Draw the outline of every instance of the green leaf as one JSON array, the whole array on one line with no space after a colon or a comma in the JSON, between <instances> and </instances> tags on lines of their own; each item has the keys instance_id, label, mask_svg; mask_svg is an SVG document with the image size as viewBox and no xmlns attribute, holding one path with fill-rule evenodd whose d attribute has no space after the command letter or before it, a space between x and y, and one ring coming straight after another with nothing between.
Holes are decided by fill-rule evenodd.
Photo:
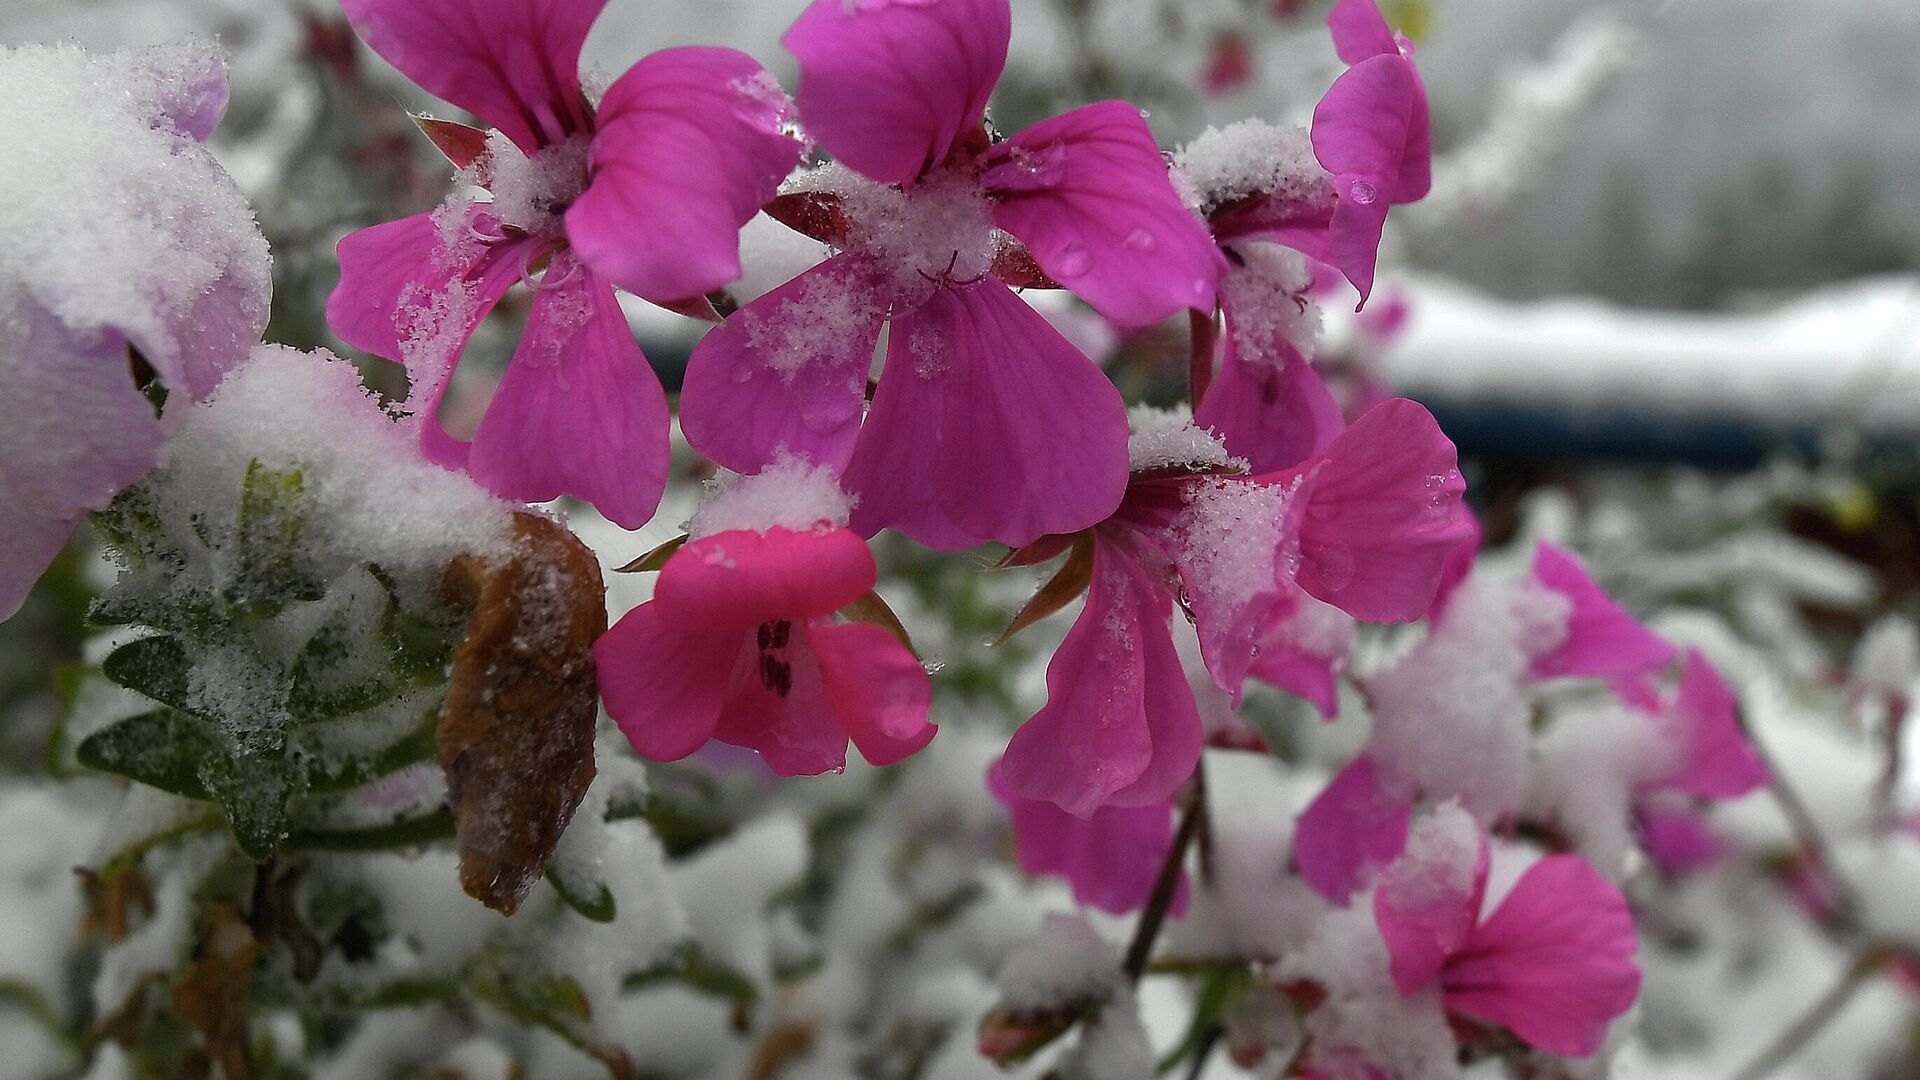
<instances>
[{"instance_id":1,"label":"green leaf","mask_svg":"<svg viewBox=\"0 0 1920 1080\"><path fill-rule=\"evenodd\" d=\"M173 709L190 712L189 695L191 660L184 644L172 636L157 635L132 641L115 650L102 664L102 671L111 680Z\"/></svg>"},{"instance_id":2,"label":"green leaf","mask_svg":"<svg viewBox=\"0 0 1920 1080\"><path fill-rule=\"evenodd\" d=\"M238 571L227 591L227 600L254 615L269 616L278 612L291 600L318 600L325 592L320 584L302 569L300 547L304 531L304 482L300 470L275 471L255 461L250 462L243 483L237 541Z\"/></svg>"},{"instance_id":3,"label":"green leaf","mask_svg":"<svg viewBox=\"0 0 1920 1080\"><path fill-rule=\"evenodd\" d=\"M200 773L210 797L221 806L233 835L244 854L259 862L276 852L289 833L288 808L297 788L292 767L282 754L259 754L237 755L223 753L206 761Z\"/></svg>"},{"instance_id":4,"label":"green leaf","mask_svg":"<svg viewBox=\"0 0 1920 1080\"><path fill-rule=\"evenodd\" d=\"M438 703L424 712L422 721L396 741L372 754L347 757L334 768L324 768L317 758L309 755L304 782L310 791L336 792L354 789L413 765L435 758L437 754L436 732L438 721Z\"/></svg>"},{"instance_id":5,"label":"green leaf","mask_svg":"<svg viewBox=\"0 0 1920 1080\"><path fill-rule=\"evenodd\" d=\"M615 902L610 890L603 881L572 879L563 868L564 859L548 862L545 877L565 903L577 913L590 920L605 923L614 921L617 914Z\"/></svg>"},{"instance_id":6,"label":"green leaf","mask_svg":"<svg viewBox=\"0 0 1920 1080\"><path fill-rule=\"evenodd\" d=\"M427 815L399 819L382 825L356 829L310 829L296 830L286 838L283 847L289 850L348 852L385 851L413 847L439 840L452 838L456 833L451 808L443 807Z\"/></svg>"},{"instance_id":7,"label":"green leaf","mask_svg":"<svg viewBox=\"0 0 1920 1080\"><path fill-rule=\"evenodd\" d=\"M203 800L211 797L201 775L202 766L211 759L225 756L225 751L197 718L164 708L121 721L84 739L76 749L76 758L87 767L125 777L179 795Z\"/></svg>"}]
</instances>

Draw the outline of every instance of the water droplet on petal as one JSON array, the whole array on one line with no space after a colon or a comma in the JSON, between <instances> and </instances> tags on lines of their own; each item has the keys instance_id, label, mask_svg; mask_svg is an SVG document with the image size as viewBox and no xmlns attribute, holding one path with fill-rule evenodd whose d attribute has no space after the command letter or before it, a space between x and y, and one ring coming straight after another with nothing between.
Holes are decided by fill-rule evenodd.
<instances>
[{"instance_id":1,"label":"water droplet on petal","mask_svg":"<svg viewBox=\"0 0 1920 1080\"><path fill-rule=\"evenodd\" d=\"M1054 270L1061 277L1077 277L1085 274L1091 269L1093 260L1092 255L1084 243L1076 239L1071 241L1060 250Z\"/></svg>"},{"instance_id":2,"label":"water droplet on petal","mask_svg":"<svg viewBox=\"0 0 1920 1080\"><path fill-rule=\"evenodd\" d=\"M1378 189L1370 182L1363 180L1354 180L1350 188L1350 196L1355 203L1363 206L1370 205L1378 199Z\"/></svg>"},{"instance_id":3,"label":"water droplet on petal","mask_svg":"<svg viewBox=\"0 0 1920 1080\"><path fill-rule=\"evenodd\" d=\"M1125 246L1132 250L1143 253L1153 252L1157 246L1156 238L1148 230L1136 228L1129 233L1124 242Z\"/></svg>"},{"instance_id":4,"label":"water droplet on petal","mask_svg":"<svg viewBox=\"0 0 1920 1080\"><path fill-rule=\"evenodd\" d=\"M1355 566L1353 557L1344 545L1336 545L1321 552L1315 563L1316 575L1324 587L1332 592L1341 591L1351 584L1354 576Z\"/></svg>"}]
</instances>

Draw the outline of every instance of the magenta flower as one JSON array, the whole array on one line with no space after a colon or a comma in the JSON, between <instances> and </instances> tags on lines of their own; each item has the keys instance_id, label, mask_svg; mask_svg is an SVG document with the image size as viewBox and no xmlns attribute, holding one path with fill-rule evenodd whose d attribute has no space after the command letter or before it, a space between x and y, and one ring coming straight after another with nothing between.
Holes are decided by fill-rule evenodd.
<instances>
[{"instance_id":1,"label":"magenta flower","mask_svg":"<svg viewBox=\"0 0 1920 1080\"><path fill-rule=\"evenodd\" d=\"M0 178L10 204L0 232L0 415L0 621L12 616L88 512L99 510L158 464L179 411L204 398L258 345L271 305L270 257L246 199L204 145L227 103L226 71L216 46L192 42L93 55L73 46L0 48L0 138L8 147ZM166 415L158 418L135 373L163 385L170 395Z\"/></svg>"},{"instance_id":2,"label":"magenta flower","mask_svg":"<svg viewBox=\"0 0 1920 1080\"><path fill-rule=\"evenodd\" d=\"M1019 797L1008 786L998 763L988 773L988 789L1010 812L1017 856L1027 873L1063 877L1071 886L1076 902L1119 915L1141 908L1151 896L1161 866L1173 841L1173 809L1168 801L1134 807L1103 806L1084 818L1071 815L1050 802ZM1169 911L1177 916L1186 910L1188 886L1183 876Z\"/></svg>"},{"instance_id":3,"label":"magenta flower","mask_svg":"<svg viewBox=\"0 0 1920 1080\"><path fill-rule=\"evenodd\" d=\"M1125 418L1122 398L1101 372L1008 287L1058 282L1118 323L1135 327L1211 303L1225 263L1170 187L1162 154L1137 110L1115 100L1089 105L990 143L982 112L1005 64L1011 22L1008 0L884 3L814 0L782 40L800 61L799 105L809 132L837 160L775 206L776 215L835 246L837 255L745 307L704 340L691 358L682 405L683 428L694 447L726 467L751 472L784 451L840 470L860 499L851 526L865 536L890 526L933 548L960 549L991 539L1017 545L1087 527L1112 513L1126 484ZM870 411L861 423L869 370L882 326L888 327L887 358Z\"/></svg>"},{"instance_id":4,"label":"magenta flower","mask_svg":"<svg viewBox=\"0 0 1920 1080\"><path fill-rule=\"evenodd\" d=\"M800 154L798 142L782 132L787 101L760 66L741 52L714 48L677 48L647 56L613 84L596 108L580 88L579 49L606 0L342 0L363 40L423 87L494 125L492 136L441 123L437 140L467 178L491 190L492 202L450 201L436 211L356 232L340 244L342 279L327 308L331 328L352 346L405 364L414 385L410 396L428 456L511 498L538 502L569 493L592 503L617 524L636 529L651 516L666 480L668 416L665 398L618 305L614 285L664 306L702 296L739 275L737 231L775 191ZM517 280L532 284L535 299L525 334L470 445L446 435L434 417L459 354L481 319Z\"/></svg>"},{"instance_id":5,"label":"magenta flower","mask_svg":"<svg viewBox=\"0 0 1920 1080\"><path fill-rule=\"evenodd\" d=\"M1631 912L1619 891L1582 858L1550 855L1529 867L1491 914L1482 917L1489 867L1486 839L1459 808L1443 808L1416 827L1406 855L1387 870L1373 901L1375 920L1388 947L1392 977L1401 993L1411 995L1436 982L1449 1015L1498 1024L1537 1049L1574 1058L1591 1055L1602 1046L1609 1023L1628 1009L1638 995L1641 974L1633 959L1637 940ZM1460 851L1461 831L1473 844L1470 850Z\"/></svg>"},{"instance_id":6,"label":"magenta flower","mask_svg":"<svg viewBox=\"0 0 1920 1080\"><path fill-rule=\"evenodd\" d=\"M1459 796L1488 818L1518 809L1511 805L1488 806L1473 777L1422 778L1407 771L1402 728L1428 720L1382 714L1376 699L1376 729L1369 744L1302 813L1295 830L1294 861L1304 880L1320 894L1339 904L1365 884L1369 873L1402 850L1411 809L1421 797L1433 799ZM1510 703L1520 705L1515 731L1507 723L1457 732L1454 739L1484 741L1483 754L1518 755L1517 767L1524 771L1528 733L1522 694L1527 685L1552 678L1585 677L1631 683L1669 664L1677 651L1633 619L1599 588L1573 556L1550 544L1541 543L1523 591L1534 590L1557 599L1563 610L1558 631L1516 622L1509 631L1526 639L1494 643L1519 657L1512 667L1478 673L1499 682ZM1437 615L1433 632L1409 660L1468 641L1472 653L1491 665L1494 659L1473 641L1487 629L1474 624L1474 612L1459 614L1451 603ZM1447 694L1447 689L1420 686L1421 693ZM1491 717L1501 712L1488 701L1483 712ZM1706 699L1698 687L1688 700Z\"/></svg>"},{"instance_id":7,"label":"magenta flower","mask_svg":"<svg viewBox=\"0 0 1920 1080\"><path fill-rule=\"evenodd\" d=\"M1640 792L1670 791L1701 798L1720 799L1736 797L1771 783L1772 774L1740 725L1737 700L1712 665L1696 650L1689 649L1676 697L1655 716L1676 752L1663 767L1640 783Z\"/></svg>"},{"instance_id":8,"label":"magenta flower","mask_svg":"<svg viewBox=\"0 0 1920 1080\"><path fill-rule=\"evenodd\" d=\"M834 614L867 594L876 583L876 565L863 540L844 528L823 528L803 532L775 526L764 533L738 528L695 539L676 552L660 572L653 599L629 612L596 643L594 652L606 708L642 757L677 761L714 739L755 750L780 775L810 775L844 768L848 739L874 765L890 765L924 748L936 731L928 721L931 681L911 652L887 631L872 625L835 622Z\"/></svg>"},{"instance_id":9,"label":"magenta flower","mask_svg":"<svg viewBox=\"0 0 1920 1080\"><path fill-rule=\"evenodd\" d=\"M1164 802L1192 772L1203 740L1202 725L1167 623L1176 594L1195 625L1206 667L1218 686L1233 694L1256 668L1259 646L1307 595L1367 621L1408 621L1425 614L1449 551L1467 536L1457 510L1464 489L1451 445L1422 406L1400 399L1373 410L1314 458L1291 470L1252 477L1220 474L1232 465L1217 442L1192 428L1140 432L1133 441L1138 470L1116 515L1092 529L1091 581L1086 606L1047 667L1048 704L1015 733L1002 763L1007 786L1022 798L1045 800L1081 818L1104 806L1132 807Z\"/></svg>"}]
</instances>

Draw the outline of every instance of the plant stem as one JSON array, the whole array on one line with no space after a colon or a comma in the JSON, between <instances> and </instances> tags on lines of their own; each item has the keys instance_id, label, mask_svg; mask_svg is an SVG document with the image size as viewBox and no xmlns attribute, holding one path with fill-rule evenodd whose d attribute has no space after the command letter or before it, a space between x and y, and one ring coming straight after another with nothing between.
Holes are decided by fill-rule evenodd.
<instances>
[{"instance_id":1,"label":"plant stem","mask_svg":"<svg viewBox=\"0 0 1920 1080\"><path fill-rule=\"evenodd\" d=\"M1223 1034L1223 1028L1215 1023L1205 1034L1202 1042L1193 1055L1191 1067L1187 1074L1187 1080L1199 1080L1212 1053Z\"/></svg>"},{"instance_id":2,"label":"plant stem","mask_svg":"<svg viewBox=\"0 0 1920 1080\"><path fill-rule=\"evenodd\" d=\"M1204 784L1197 782L1186 788L1180 821L1126 954L1123 969L1130 984L1137 984L1148 963L1157 937L1177 892L1186 853L1199 833L1205 816Z\"/></svg>"},{"instance_id":3,"label":"plant stem","mask_svg":"<svg viewBox=\"0 0 1920 1080\"><path fill-rule=\"evenodd\" d=\"M1197 311L1190 311L1190 402L1196 413L1212 379L1215 346L1218 339L1219 329L1214 314L1210 312L1203 314Z\"/></svg>"},{"instance_id":4,"label":"plant stem","mask_svg":"<svg viewBox=\"0 0 1920 1080\"><path fill-rule=\"evenodd\" d=\"M1884 946L1867 946L1843 974L1839 981L1799 1019L1734 1076L1734 1080L1763 1080L1805 1047L1849 1002L1855 994L1871 980L1892 954Z\"/></svg>"}]
</instances>

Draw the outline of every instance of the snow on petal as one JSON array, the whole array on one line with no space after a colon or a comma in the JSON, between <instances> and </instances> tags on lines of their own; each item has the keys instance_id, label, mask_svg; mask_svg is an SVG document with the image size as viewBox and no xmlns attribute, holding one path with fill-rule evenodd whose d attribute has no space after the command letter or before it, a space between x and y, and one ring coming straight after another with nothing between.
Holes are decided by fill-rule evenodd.
<instances>
[{"instance_id":1,"label":"snow on petal","mask_svg":"<svg viewBox=\"0 0 1920 1080\"><path fill-rule=\"evenodd\" d=\"M688 46L647 55L611 86L599 106L591 151L592 178L586 190L565 215L570 244L591 268L625 289L658 303L702 296L740 277L739 231L776 192L799 158L801 144L782 130L790 110L784 94L758 62L736 50Z\"/></svg>"},{"instance_id":2,"label":"snow on petal","mask_svg":"<svg viewBox=\"0 0 1920 1080\"><path fill-rule=\"evenodd\" d=\"M1123 804L1138 806L1165 800L1184 781L1198 759L1201 724L1167 627L1171 602L1131 558L1108 541L1097 538L1088 603L1047 666L1048 703L1014 734L1001 764L1008 788L1020 797L1047 801L1076 816L1086 817L1125 790L1132 796ZM1180 726L1192 729L1191 745L1159 745L1155 728L1165 731L1171 742ZM1157 792L1136 786L1146 776Z\"/></svg>"},{"instance_id":3,"label":"snow on petal","mask_svg":"<svg viewBox=\"0 0 1920 1080\"><path fill-rule=\"evenodd\" d=\"M1300 505L1300 585L1312 595L1365 621L1398 622L1421 618L1430 608L1450 552L1470 539L1471 527L1461 511L1464 482L1458 470L1456 451L1424 406L1398 398L1372 408L1330 444L1322 455L1301 467L1307 478L1295 505Z\"/></svg>"},{"instance_id":4,"label":"snow on petal","mask_svg":"<svg viewBox=\"0 0 1920 1080\"><path fill-rule=\"evenodd\" d=\"M690 625L750 630L772 619L804 620L831 614L873 589L878 569L864 541L847 530L795 531L774 526L763 533L744 530L727 531L692 540L671 557L659 575L653 601Z\"/></svg>"},{"instance_id":5,"label":"snow on petal","mask_svg":"<svg viewBox=\"0 0 1920 1080\"><path fill-rule=\"evenodd\" d=\"M742 472L755 472L782 453L841 468L852 455L861 420L869 369L887 310L887 299L863 260L842 256L817 266L747 305L703 338L690 357L681 399L681 422L689 444L718 464Z\"/></svg>"},{"instance_id":6,"label":"snow on petal","mask_svg":"<svg viewBox=\"0 0 1920 1080\"><path fill-rule=\"evenodd\" d=\"M1633 958L1637 940L1632 914L1620 892L1589 864L1575 856L1557 855L1541 859L1526 871L1490 916L1475 930L1464 948L1450 956L1441 978L1448 1012L1502 1024L1527 1043L1550 1053L1574 1057L1588 1056L1601 1048L1609 1023L1628 1009L1638 995L1641 973Z\"/></svg>"},{"instance_id":7,"label":"snow on petal","mask_svg":"<svg viewBox=\"0 0 1920 1080\"><path fill-rule=\"evenodd\" d=\"M669 414L662 388L635 340L610 285L562 253L545 272L561 281L537 289L527 328L473 440L467 468L476 480L503 496L525 502L544 502L565 494L593 504L606 518L627 529L639 529L651 518L666 484Z\"/></svg>"},{"instance_id":8,"label":"snow on petal","mask_svg":"<svg viewBox=\"0 0 1920 1080\"><path fill-rule=\"evenodd\" d=\"M847 486L862 498L852 520L862 533L893 526L929 546L943 546L955 534L1021 546L1044 535L1076 532L1109 517L1124 495L1128 468L1126 408L1115 386L1038 313L999 282L990 280L968 287L938 289L922 307L892 324L886 365L872 414L846 472ZM918 412L938 393L938 424L903 424L886 414L904 404Z\"/></svg>"},{"instance_id":9,"label":"snow on petal","mask_svg":"<svg viewBox=\"0 0 1920 1080\"><path fill-rule=\"evenodd\" d=\"M814 0L782 38L782 45L798 59L801 73L796 99L808 133L837 160L865 176L884 183L907 183L946 159L956 143L978 129L991 91L1004 69L1011 33L1010 0L953 0L901 2L890 0Z\"/></svg>"},{"instance_id":10,"label":"snow on petal","mask_svg":"<svg viewBox=\"0 0 1920 1080\"><path fill-rule=\"evenodd\" d=\"M1664 666L1678 654L1675 648L1630 617L1592 579L1574 556L1547 542L1540 543L1530 574L1541 584L1566 596L1572 605L1564 640L1555 648L1535 657L1530 668L1535 679L1565 676L1617 678Z\"/></svg>"},{"instance_id":11,"label":"snow on petal","mask_svg":"<svg viewBox=\"0 0 1920 1080\"><path fill-rule=\"evenodd\" d=\"M1375 917L1389 950L1392 975L1402 994L1414 993L1440 974L1448 956L1465 945L1476 923L1489 866L1487 839L1477 823L1457 803L1447 802L1420 818L1409 831L1404 852L1383 872L1373 903Z\"/></svg>"},{"instance_id":12,"label":"snow on petal","mask_svg":"<svg viewBox=\"0 0 1920 1080\"><path fill-rule=\"evenodd\" d=\"M529 153L590 129L591 113L579 78L579 56L590 29L608 0L342 0L342 8L365 44L424 89L476 115Z\"/></svg>"},{"instance_id":13,"label":"snow on petal","mask_svg":"<svg viewBox=\"0 0 1920 1080\"><path fill-rule=\"evenodd\" d=\"M1275 605L1256 643L1256 649L1247 675L1298 695L1313 704L1323 717L1331 720L1338 711L1336 675L1344 668L1356 627L1352 617L1294 587Z\"/></svg>"},{"instance_id":14,"label":"snow on petal","mask_svg":"<svg viewBox=\"0 0 1920 1080\"><path fill-rule=\"evenodd\" d=\"M937 729L928 719L932 690L928 674L905 645L882 627L862 624L817 625L810 630L810 640L820 668L823 690L834 717L866 760L876 766L892 765L920 751L932 740Z\"/></svg>"},{"instance_id":15,"label":"snow on petal","mask_svg":"<svg viewBox=\"0 0 1920 1080\"><path fill-rule=\"evenodd\" d=\"M1231 452L1246 459L1256 474L1287 469L1324 450L1346 425L1340 406L1309 359L1320 328L1318 308L1306 297L1312 282L1303 257L1287 248L1261 244L1243 246L1246 265L1232 270L1223 283L1224 349L1219 371L1195 412L1198 423L1219 433Z\"/></svg>"},{"instance_id":16,"label":"snow on petal","mask_svg":"<svg viewBox=\"0 0 1920 1080\"><path fill-rule=\"evenodd\" d=\"M994 149L984 180L997 197L993 218L1000 227L1024 241L1039 266L1107 318L1123 326L1146 326L1186 308L1210 312L1227 263L1201 224L1187 211L1171 184L1160 148L1136 108L1121 101L1104 101L1078 109L1022 130Z\"/></svg>"}]
</instances>

